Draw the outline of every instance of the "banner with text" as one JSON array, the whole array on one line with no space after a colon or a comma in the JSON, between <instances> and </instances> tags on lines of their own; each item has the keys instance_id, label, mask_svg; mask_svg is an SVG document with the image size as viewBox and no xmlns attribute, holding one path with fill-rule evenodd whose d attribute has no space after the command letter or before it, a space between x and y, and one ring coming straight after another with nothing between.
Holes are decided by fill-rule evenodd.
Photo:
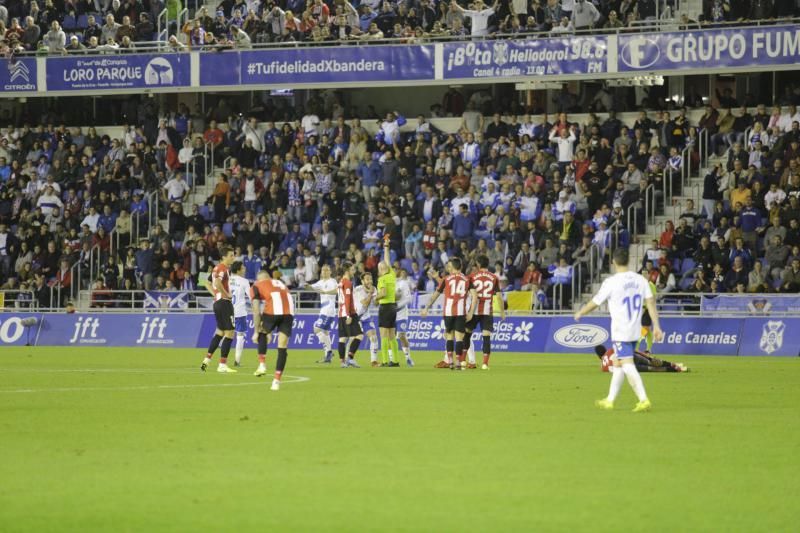
<instances>
[{"instance_id":1,"label":"banner with text","mask_svg":"<svg viewBox=\"0 0 800 533\"><path fill-rule=\"evenodd\" d=\"M570 38L558 38L527 40L489 41L444 44L444 79L512 77L600 73L607 73L607 40L606 36L588 37L575 36Z\"/></svg>"},{"instance_id":2,"label":"banner with text","mask_svg":"<svg viewBox=\"0 0 800 533\"><path fill-rule=\"evenodd\" d=\"M145 297L143 303L144 309L187 309L189 305L189 293L185 292L165 291L145 291Z\"/></svg>"},{"instance_id":3,"label":"banner with text","mask_svg":"<svg viewBox=\"0 0 800 533\"><path fill-rule=\"evenodd\" d=\"M190 66L190 55L176 53L160 55L112 55L69 57L53 57L47 59L46 77L48 90L53 91L115 89L151 89L171 87L179 88L191 86Z\"/></svg>"},{"instance_id":4,"label":"banner with text","mask_svg":"<svg viewBox=\"0 0 800 533\"><path fill-rule=\"evenodd\" d=\"M645 34L623 34L619 36L618 51L618 72L633 72L640 71L702 69L706 68L762 66L769 65L792 65L800 62L800 25L785 26L766 26L755 28L713 29L700 31L672 32Z\"/></svg>"},{"instance_id":5,"label":"banner with text","mask_svg":"<svg viewBox=\"0 0 800 533\"><path fill-rule=\"evenodd\" d=\"M35 58L17 58L3 60L4 65L0 69L0 85L2 91L13 92L31 92L37 90L37 64Z\"/></svg>"},{"instance_id":6,"label":"banner with text","mask_svg":"<svg viewBox=\"0 0 800 533\"><path fill-rule=\"evenodd\" d=\"M432 45L420 46L367 46L252 50L233 52L210 53L200 54L200 85L205 86L236 85L288 85L308 83L338 83L380 81L434 80L434 55Z\"/></svg>"},{"instance_id":7,"label":"banner with text","mask_svg":"<svg viewBox=\"0 0 800 533\"><path fill-rule=\"evenodd\" d=\"M0 345L81 346L205 348L215 329L214 317L210 314L178 313L100 313L68 314L0 313ZM655 345L653 353L666 355L783 356L797 356L800 351L800 318L747 317L743 318L663 318L662 322L666 335L664 341ZM492 342L493 353L500 354L505 352L528 353L583 353L592 356L595 345L609 345L609 318L593 317L576 324L570 317L515 317L502 321L496 319ZM444 348L444 327L442 318L413 316L409 318L407 334L413 350L442 352ZM312 328L317 315L296 315L289 345L291 349L322 350ZM250 320L246 349L254 349L251 341L252 325ZM481 334L476 330L472 338L479 348ZM34 317L33 323L24 323Z\"/></svg>"},{"instance_id":8,"label":"banner with text","mask_svg":"<svg viewBox=\"0 0 800 533\"><path fill-rule=\"evenodd\" d=\"M734 312L739 314L766 315L773 313L795 313L800 315L800 296L792 295L768 295L764 294L745 296L737 294L733 295L720 294L713 296L703 296L701 300L701 312L706 313L715 313Z\"/></svg>"}]
</instances>

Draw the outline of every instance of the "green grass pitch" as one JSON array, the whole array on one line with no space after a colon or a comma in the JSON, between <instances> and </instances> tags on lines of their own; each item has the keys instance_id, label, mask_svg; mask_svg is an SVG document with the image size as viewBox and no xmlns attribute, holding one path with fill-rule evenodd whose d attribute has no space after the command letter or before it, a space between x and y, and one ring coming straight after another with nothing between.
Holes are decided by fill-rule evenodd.
<instances>
[{"instance_id":1,"label":"green grass pitch","mask_svg":"<svg viewBox=\"0 0 800 533\"><path fill-rule=\"evenodd\" d=\"M645 374L644 381L655 408L651 413L631 414L634 398L626 383L615 412L596 411L592 402L606 394L609 380L593 354L540 356L495 354L490 372L433 370L434 354L416 354L418 368L341 369L314 364L317 353L291 351L285 386L277 394L269 391L270 378L254 379L255 355L246 351L244 372L233 376L199 372L202 351L170 349L3 348L0 354L0 531L614 531L796 531L800 477L796 468L800 426L800 359L696 357L678 358L693 368L691 374Z\"/></svg>"}]
</instances>

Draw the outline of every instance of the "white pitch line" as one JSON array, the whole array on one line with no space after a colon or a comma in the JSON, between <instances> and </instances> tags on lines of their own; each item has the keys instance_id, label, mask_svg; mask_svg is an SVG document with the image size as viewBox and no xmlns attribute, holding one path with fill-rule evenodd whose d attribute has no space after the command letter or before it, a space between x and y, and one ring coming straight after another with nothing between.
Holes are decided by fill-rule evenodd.
<instances>
[{"instance_id":1,"label":"white pitch line","mask_svg":"<svg viewBox=\"0 0 800 533\"><path fill-rule=\"evenodd\" d=\"M56 392L77 392L100 391L131 391L169 389L202 388L227 387L256 386L260 385L265 387L264 383L270 380L263 382L230 383L208 384L188 384L166 385L127 386L115 387L75 387L53 388L31 389L0 389L0 394L21 393ZM310 377L298 376L287 376L283 379L290 378L291 382L282 380L282 384L300 383L310 381Z\"/></svg>"}]
</instances>

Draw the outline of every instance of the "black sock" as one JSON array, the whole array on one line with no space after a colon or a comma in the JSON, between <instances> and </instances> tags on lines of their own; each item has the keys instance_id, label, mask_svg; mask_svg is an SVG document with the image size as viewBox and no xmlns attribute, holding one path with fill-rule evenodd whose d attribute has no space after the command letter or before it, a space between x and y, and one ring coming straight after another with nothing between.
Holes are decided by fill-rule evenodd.
<instances>
[{"instance_id":1,"label":"black sock","mask_svg":"<svg viewBox=\"0 0 800 533\"><path fill-rule=\"evenodd\" d=\"M452 354L454 349L454 340L450 339L452 340L446 340L446 351L448 354Z\"/></svg>"},{"instance_id":2,"label":"black sock","mask_svg":"<svg viewBox=\"0 0 800 533\"><path fill-rule=\"evenodd\" d=\"M223 359L227 358L231 348L232 338L224 337L221 343L220 350L220 357Z\"/></svg>"},{"instance_id":3,"label":"black sock","mask_svg":"<svg viewBox=\"0 0 800 533\"><path fill-rule=\"evenodd\" d=\"M461 361L463 356L463 341L457 341L459 340L455 341L455 354L459 361Z\"/></svg>"},{"instance_id":4,"label":"black sock","mask_svg":"<svg viewBox=\"0 0 800 533\"><path fill-rule=\"evenodd\" d=\"M349 356L352 360L354 357L357 352L360 345L361 340L357 338L355 338L351 340L349 351Z\"/></svg>"},{"instance_id":5,"label":"black sock","mask_svg":"<svg viewBox=\"0 0 800 533\"><path fill-rule=\"evenodd\" d=\"M482 349L484 354L487 355L491 354L491 337L487 335L483 336Z\"/></svg>"},{"instance_id":6,"label":"black sock","mask_svg":"<svg viewBox=\"0 0 800 533\"><path fill-rule=\"evenodd\" d=\"M340 360L344 360L345 359L346 351L346 341L342 339L340 339L338 345L338 351Z\"/></svg>"},{"instance_id":7,"label":"black sock","mask_svg":"<svg viewBox=\"0 0 800 533\"><path fill-rule=\"evenodd\" d=\"M211 341L207 352L209 356L213 355L219 346L221 341L223 337L219 335L214 335Z\"/></svg>"},{"instance_id":8,"label":"black sock","mask_svg":"<svg viewBox=\"0 0 800 533\"><path fill-rule=\"evenodd\" d=\"M471 338L471 333L466 333L463 341L463 351L468 351L471 345L471 341L470 336Z\"/></svg>"},{"instance_id":9,"label":"black sock","mask_svg":"<svg viewBox=\"0 0 800 533\"><path fill-rule=\"evenodd\" d=\"M283 372L287 361L288 353L286 348L278 348L277 352L278 352L276 364L276 372Z\"/></svg>"},{"instance_id":10,"label":"black sock","mask_svg":"<svg viewBox=\"0 0 800 533\"><path fill-rule=\"evenodd\" d=\"M267 352L267 335L263 333L261 333L258 337L258 353L261 355L265 355Z\"/></svg>"}]
</instances>

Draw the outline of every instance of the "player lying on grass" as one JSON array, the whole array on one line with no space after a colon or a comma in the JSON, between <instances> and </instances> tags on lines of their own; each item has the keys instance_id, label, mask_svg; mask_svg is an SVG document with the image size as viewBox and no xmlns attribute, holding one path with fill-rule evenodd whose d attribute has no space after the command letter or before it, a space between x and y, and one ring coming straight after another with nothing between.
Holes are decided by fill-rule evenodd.
<instances>
[{"instance_id":1,"label":"player lying on grass","mask_svg":"<svg viewBox=\"0 0 800 533\"><path fill-rule=\"evenodd\" d=\"M688 372L690 369L681 363L674 363L653 357L639 351L634 351L634 363L638 372ZM602 345L595 346L595 353L601 361L601 371L606 372L613 371L613 356L615 352L613 347L608 349Z\"/></svg>"}]
</instances>

